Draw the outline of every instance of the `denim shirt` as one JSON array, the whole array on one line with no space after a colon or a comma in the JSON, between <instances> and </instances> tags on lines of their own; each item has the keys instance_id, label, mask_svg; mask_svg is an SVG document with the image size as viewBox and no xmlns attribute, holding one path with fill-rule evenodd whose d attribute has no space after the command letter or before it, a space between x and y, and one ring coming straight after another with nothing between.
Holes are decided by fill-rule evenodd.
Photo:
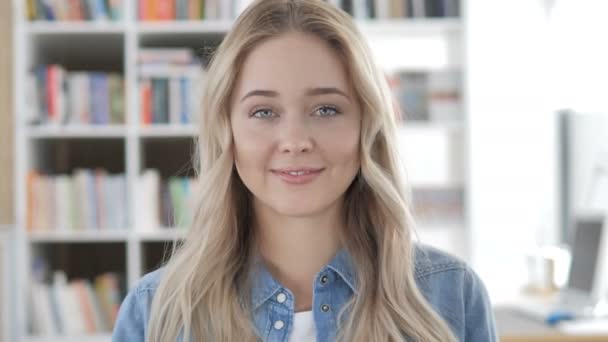
<instances>
[{"instance_id":1,"label":"denim shirt","mask_svg":"<svg viewBox=\"0 0 608 342\"><path fill-rule=\"evenodd\" d=\"M487 292L481 280L471 268L462 261L448 254L431 247L415 244L415 278L419 288L432 307L447 323L460 341L475 342L498 341L493 314ZM319 271L314 280L312 306L317 342L325 342L334 341L336 337L337 315L342 307L357 290L355 271L348 253L342 248L328 264ZM294 323L294 296L292 292L275 280L265 267L260 267L252 287L253 317L258 331L263 341L276 342L288 341ZM121 305L112 338L112 342L137 342L145 340L152 299L159 282L163 268L144 276L128 294Z\"/></svg>"}]
</instances>

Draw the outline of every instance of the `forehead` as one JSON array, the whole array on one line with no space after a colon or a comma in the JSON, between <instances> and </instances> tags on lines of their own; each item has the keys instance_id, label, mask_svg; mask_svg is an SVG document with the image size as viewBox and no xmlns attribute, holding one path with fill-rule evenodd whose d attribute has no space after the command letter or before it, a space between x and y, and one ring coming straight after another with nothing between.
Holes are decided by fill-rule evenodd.
<instances>
[{"instance_id":1,"label":"forehead","mask_svg":"<svg viewBox=\"0 0 608 342\"><path fill-rule=\"evenodd\" d=\"M349 79L344 65L338 53L326 42L311 34L296 32L290 32L260 43L246 57L241 68L236 86L236 94L256 88L271 88L280 92L318 86L336 86L348 91L349 85Z\"/></svg>"}]
</instances>

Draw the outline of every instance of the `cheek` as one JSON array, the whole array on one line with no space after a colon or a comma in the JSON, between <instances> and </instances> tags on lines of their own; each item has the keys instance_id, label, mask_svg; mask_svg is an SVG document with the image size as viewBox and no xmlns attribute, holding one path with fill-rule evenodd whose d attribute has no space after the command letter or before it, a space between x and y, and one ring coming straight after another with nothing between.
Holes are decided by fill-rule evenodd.
<instances>
[{"instance_id":1,"label":"cheek","mask_svg":"<svg viewBox=\"0 0 608 342\"><path fill-rule=\"evenodd\" d=\"M331 159L337 164L350 167L354 166L358 168L359 162L359 155L360 133L359 125L354 123L348 123L350 124L339 127L335 127L330 130L323 131L323 135L319 137L319 145Z\"/></svg>"},{"instance_id":2,"label":"cheek","mask_svg":"<svg viewBox=\"0 0 608 342\"><path fill-rule=\"evenodd\" d=\"M246 127L233 126L234 156L236 166L242 178L248 178L247 175L262 170L268 158L269 142L265 141L266 137Z\"/></svg>"}]
</instances>

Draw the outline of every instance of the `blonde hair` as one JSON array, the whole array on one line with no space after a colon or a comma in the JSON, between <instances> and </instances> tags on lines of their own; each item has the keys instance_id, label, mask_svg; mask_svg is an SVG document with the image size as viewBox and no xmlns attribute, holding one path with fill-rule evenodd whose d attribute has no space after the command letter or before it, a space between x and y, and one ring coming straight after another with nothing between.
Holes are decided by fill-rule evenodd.
<instances>
[{"instance_id":1,"label":"blonde hair","mask_svg":"<svg viewBox=\"0 0 608 342\"><path fill-rule=\"evenodd\" d=\"M309 33L321 39L338 52L347 70L362 110L360 142L361 172L345 193L344 216L348 232L340 232L344 247L351 256L356 269L358 290L345 305L340 314L350 313L338 328L338 341L401 341L406 336L421 341L456 341L447 323L432 309L417 287L414 271L413 221L397 150L395 113L387 84L382 73L374 63L369 49L350 17L342 11L319 0L258 0L247 8L224 39L211 60L207 74L207 83L202 98L202 110L197 156L200 166L195 162L196 174L200 180L197 191L198 199L191 227L182 244L174 249L165 267L153 300L147 338L151 342L175 341L181 333L186 341L192 337L197 341L258 341L252 318L248 278L254 241L249 193L241 181L234 167L230 118L230 100L239 68L249 52L263 41L290 31Z\"/></svg>"}]
</instances>

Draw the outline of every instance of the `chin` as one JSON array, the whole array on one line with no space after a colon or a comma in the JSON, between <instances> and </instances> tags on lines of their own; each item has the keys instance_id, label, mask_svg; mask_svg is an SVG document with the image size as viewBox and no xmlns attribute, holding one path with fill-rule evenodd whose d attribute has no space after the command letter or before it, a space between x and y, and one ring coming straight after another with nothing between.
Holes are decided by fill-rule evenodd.
<instances>
[{"instance_id":1,"label":"chin","mask_svg":"<svg viewBox=\"0 0 608 342\"><path fill-rule=\"evenodd\" d=\"M271 209L281 216L292 217L304 217L317 215L330 207L332 203L325 203L328 201L319 198L318 195L316 201L312 200L308 200L303 196L296 198L280 198L274 199L266 203Z\"/></svg>"},{"instance_id":2,"label":"chin","mask_svg":"<svg viewBox=\"0 0 608 342\"><path fill-rule=\"evenodd\" d=\"M313 207L311 206L291 205L287 203L281 203L273 207L274 211L283 216L292 217L303 217L312 216L322 211L322 206L317 205Z\"/></svg>"}]
</instances>

